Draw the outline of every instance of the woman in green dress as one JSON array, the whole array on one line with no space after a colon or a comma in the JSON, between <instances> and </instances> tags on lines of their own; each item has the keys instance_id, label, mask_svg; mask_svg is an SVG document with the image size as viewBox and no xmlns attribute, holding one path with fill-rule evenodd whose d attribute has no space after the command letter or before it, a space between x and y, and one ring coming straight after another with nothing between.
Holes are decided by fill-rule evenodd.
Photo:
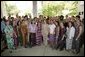
<instances>
[{"instance_id":1,"label":"woman in green dress","mask_svg":"<svg viewBox=\"0 0 85 57\"><path fill-rule=\"evenodd\" d=\"M6 22L6 26L4 30L5 34L6 34L6 38L8 49L13 49L14 48L14 44L13 35L13 27L10 25L8 19Z\"/></svg>"}]
</instances>

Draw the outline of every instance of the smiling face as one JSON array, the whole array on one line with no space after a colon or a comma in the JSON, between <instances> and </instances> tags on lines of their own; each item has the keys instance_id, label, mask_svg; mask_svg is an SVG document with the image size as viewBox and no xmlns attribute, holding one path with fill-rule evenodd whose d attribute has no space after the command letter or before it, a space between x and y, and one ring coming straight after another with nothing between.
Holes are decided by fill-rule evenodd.
<instances>
[{"instance_id":1,"label":"smiling face","mask_svg":"<svg viewBox=\"0 0 85 57\"><path fill-rule=\"evenodd\" d=\"M55 25L58 26L58 22L55 22Z\"/></svg>"},{"instance_id":2,"label":"smiling face","mask_svg":"<svg viewBox=\"0 0 85 57\"><path fill-rule=\"evenodd\" d=\"M80 25L80 21L78 20L76 21L77 25Z\"/></svg>"},{"instance_id":3,"label":"smiling face","mask_svg":"<svg viewBox=\"0 0 85 57\"><path fill-rule=\"evenodd\" d=\"M53 24L53 22L54 21L50 20L50 23Z\"/></svg>"},{"instance_id":4,"label":"smiling face","mask_svg":"<svg viewBox=\"0 0 85 57\"><path fill-rule=\"evenodd\" d=\"M32 23L35 24L35 21L33 19Z\"/></svg>"},{"instance_id":5,"label":"smiling face","mask_svg":"<svg viewBox=\"0 0 85 57\"><path fill-rule=\"evenodd\" d=\"M64 26L62 22L60 22L60 27L63 27Z\"/></svg>"},{"instance_id":6,"label":"smiling face","mask_svg":"<svg viewBox=\"0 0 85 57\"><path fill-rule=\"evenodd\" d=\"M72 25L72 23L70 22L68 24L70 28Z\"/></svg>"},{"instance_id":7,"label":"smiling face","mask_svg":"<svg viewBox=\"0 0 85 57\"><path fill-rule=\"evenodd\" d=\"M9 25L9 21L8 22L7 20L6 25Z\"/></svg>"}]
</instances>

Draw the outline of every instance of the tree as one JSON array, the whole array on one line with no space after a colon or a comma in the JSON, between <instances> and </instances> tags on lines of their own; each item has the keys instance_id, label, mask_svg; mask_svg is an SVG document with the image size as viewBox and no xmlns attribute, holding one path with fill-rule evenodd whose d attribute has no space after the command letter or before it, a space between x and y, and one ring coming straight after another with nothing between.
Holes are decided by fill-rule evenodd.
<instances>
[{"instance_id":1,"label":"tree","mask_svg":"<svg viewBox=\"0 0 85 57\"><path fill-rule=\"evenodd\" d=\"M20 12L18 8L17 9L16 5L7 4L7 1L5 5L6 6L6 10L8 15L14 15L15 13L15 15Z\"/></svg>"},{"instance_id":2,"label":"tree","mask_svg":"<svg viewBox=\"0 0 85 57\"><path fill-rule=\"evenodd\" d=\"M77 4L78 6L78 1L74 1L72 4L72 8L70 9L71 13L68 15L77 15L78 11Z\"/></svg>"},{"instance_id":3,"label":"tree","mask_svg":"<svg viewBox=\"0 0 85 57\"><path fill-rule=\"evenodd\" d=\"M63 8L64 10L64 3L56 5L51 3L52 4L44 5L42 11L43 15L50 16L59 15L57 14L61 15L62 13Z\"/></svg>"},{"instance_id":4,"label":"tree","mask_svg":"<svg viewBox=\"0 0 85 57\"><path fill-rule=\"evenodd\" d=\"M26 15L28 15L30 13L29 9L26 9L24 13Z\"/></svg>"},{"instance_id":5,"label":"tree","mask_svg":"<svg viewBox=\"0 0 85 57\"><path fill-rule=\"evenodd\" d=\"M62 15L64 13L61 11L66 10L70 11L69 12L68 15L76 15L77 13L78 8L77 7L78 1L65 1L58 3L58 4L53 2L51 3L49 2L48 4L44 4L42 10L42 14L46 16L53 16L58 15Z\"/></svg>"}]
</instances>

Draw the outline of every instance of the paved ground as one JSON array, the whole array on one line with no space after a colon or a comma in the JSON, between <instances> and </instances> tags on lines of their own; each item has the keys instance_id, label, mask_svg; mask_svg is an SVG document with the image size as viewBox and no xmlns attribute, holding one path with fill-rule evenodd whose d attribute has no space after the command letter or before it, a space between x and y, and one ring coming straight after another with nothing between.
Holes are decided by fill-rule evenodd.
<instances>
[{"instance_id":1,"label":"paved ground","mask_svg":"<svg viewBox=\"0 0 85 57\"><path fill-rule=\"evenodd\" d=\"M73 52L68 52L64 50L63 51L55 50L56 49L52 50L49 46L46 47L43 45L39 46L37 46L30 48L29 47L27 48L20 47L16 50L14 50L11 54L7 48L3 53L2 51L1 56L84 56L84 46L82 47L80 53L78 54L77 55L72 53Z\"/></svg>"}]
</instances>

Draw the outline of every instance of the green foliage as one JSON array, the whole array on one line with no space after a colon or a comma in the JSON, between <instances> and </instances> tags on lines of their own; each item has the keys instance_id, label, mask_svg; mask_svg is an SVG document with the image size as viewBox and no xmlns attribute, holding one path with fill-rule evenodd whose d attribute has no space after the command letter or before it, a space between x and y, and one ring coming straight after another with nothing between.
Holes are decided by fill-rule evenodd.
<instances>
[{"instance_id":1,"label":"green foliage","mask_svg":"<svg viewBox=\"0 0 85 57\"><path fill-rule=\"evenodd\" d=\"M49 2L47 5L46 0L45 2L42 7L42 8L39 13L42 12L43 15L48 16L62 15L63 15L63 12L61 11L65 10L69 10L71 12L67 14L70 15L76 15L77 13L78 8L77 7L78 1L63 1L58 3L54 2ZM18 8L17 9L16 5L7 4L7 1L6 4L6 8L8 15L12 14L10 15L14 14L14 15L20 12ZM31 12L27 9L27 10L24 11L24 14L27 15Z\"/></svg>"},{"instance_id":2,"label":"green foliage","mask_svg":"<svg viewBox=\"0 0 85 57\"><path fill-rule=\"evenodd\" d=\"M63 15L61 14L63 14L62 11L65 10L69 10L71 12L67 14L70 15L76 15L77 13L78 8L77 7L78 1L72 1L68 2L70 1L64 1L66 2L62 2L57 4L53 3L49 3L48 5L44 4L46 5L43 5L42 12L43 15L48 16Z\"/></svg>"},{"instance_id":3,"label":"green foliage","mask_svg":"<svg viewBox=\"0 0 85 57\"><path fill-rule=\"evenodd\" d=\"M20 12L18 8L17 9L16 5L7 4L7 1L5 5L6 6L6 10L8 15L14 15Z\"/></svg>"},{"instance_id":4,"label":"green foliage","mask_svg":"<svg viewBox=\"0 0 85 57\"><path fill-rule=\"evenodd\" d=\"M69 15L77 15L78 11L77 12L78 8L77 7L78 1L76 1L72 3L72 8L69 10L72 11Z\"/></svg>"},{"instance_id":5,"label":"green foliage","mask_svg":"<svg viewBox=\"0 0 85 57\"><path fill-rule=\"evenodd\" d=\"M30 14L29 13L29 9L26 9L24 13L26 15Z\"/></svg>"}]
</instances>

